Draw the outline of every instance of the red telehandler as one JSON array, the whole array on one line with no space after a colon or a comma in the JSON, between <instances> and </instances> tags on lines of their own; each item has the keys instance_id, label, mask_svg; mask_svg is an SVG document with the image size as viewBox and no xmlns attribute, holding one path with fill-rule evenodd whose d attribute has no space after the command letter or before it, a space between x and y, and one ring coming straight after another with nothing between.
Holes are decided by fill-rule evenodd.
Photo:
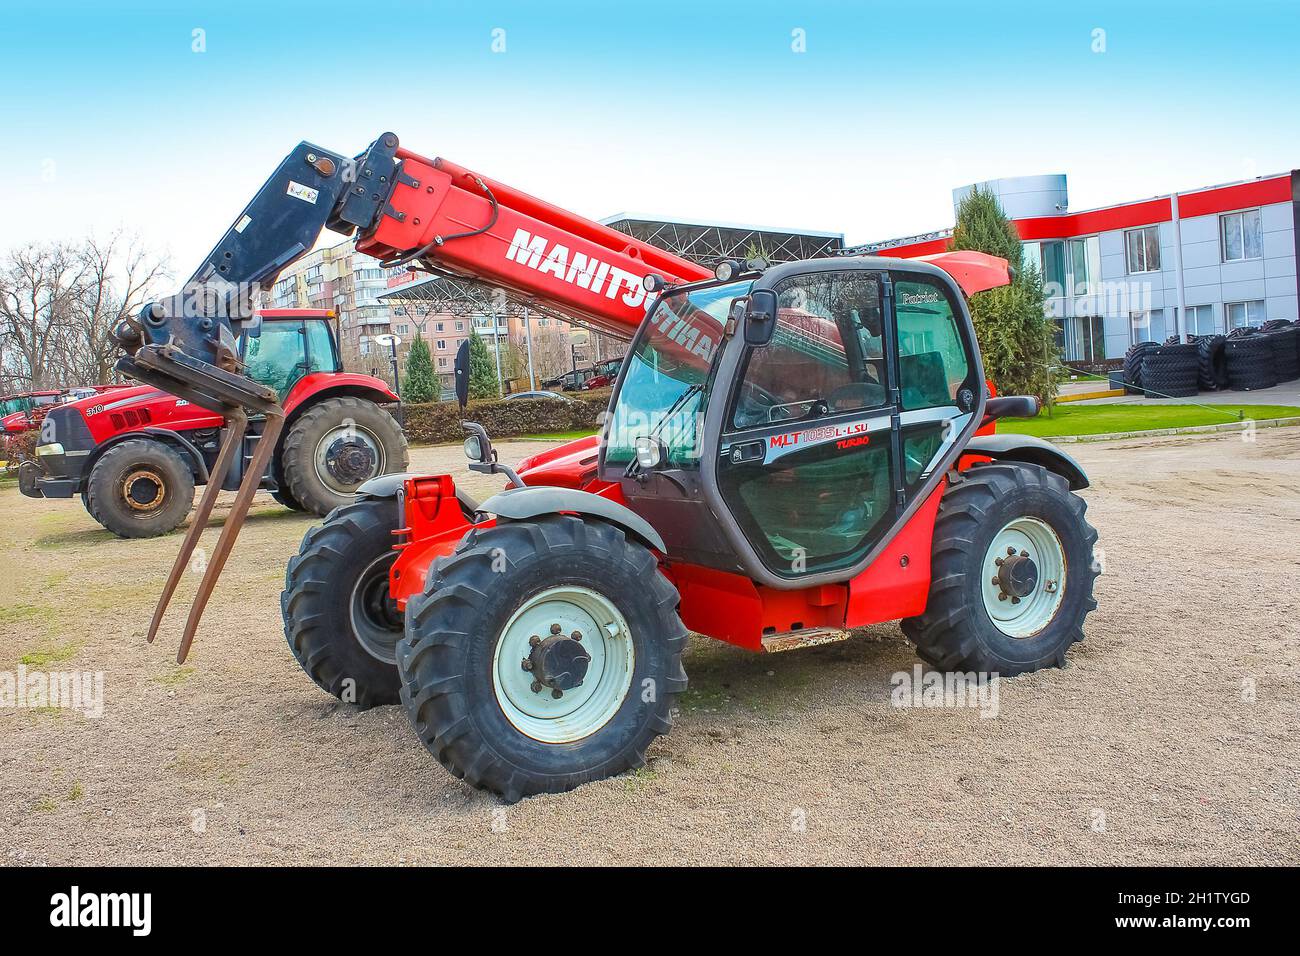
<instances>
[{"instance_id":1,"label":"red telehandler","mask_svg":"<svg viewBox=\"0 0 1300 956\"><path fill-rule=\"evenodd\" d=\"M282 606L288 645L309 676L325 691L363 706L402 703L424 746L455 775L509 799L564 790L641 765L650 742L670 728L675 698L687 688L681 657L689 630L767 653L843 639L850 628L898 619L924 661L938 668L1014 675L1062 663L1093 607L1095 531L1085 521L1083 469L1053 446L1024 436L992 434L997 417L1036 413L1032 397L989 397L965 296L1008 282L1007 262L977 253L945 253L925 261L865 257L784 263L721 262L715 273L458 166L407 151L390 132L353 160L303 142L287 157L198 271L192 292L151 306L118 330L124 372L225 414L266 416L257 460L274 448L281 411L275 395L242 375L235 340L258 316L236 288L269 283L327 227L356 236L357 249L383 261L489 283L606 332L632 337L601 436L568 444L508 467L479 425L465 422L471 470L504 476L506 489L478 504L445 475L400 474L378 478L307 534L287 570ZM183 660L255 486L245 481L201 583L181 640ZM151 641L211 503L211 483L153 618Z\"/></svg>"}]
</instances>

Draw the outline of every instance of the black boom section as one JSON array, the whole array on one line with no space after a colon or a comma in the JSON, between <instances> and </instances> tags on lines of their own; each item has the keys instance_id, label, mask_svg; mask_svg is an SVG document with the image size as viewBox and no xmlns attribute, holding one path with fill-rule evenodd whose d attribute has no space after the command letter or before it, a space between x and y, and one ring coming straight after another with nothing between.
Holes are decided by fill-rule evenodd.
<instances>
[{"instance_id":1,"label":"black boom section","mask_svg":"<svg viewBox=\"0 0 1300 956\"><path fill-rule=\"evenodd\" d=\"M260 292L270 287L284 269L307 253L325 228L347 234L371 228L388 206L397 166L397 136L385 132L356 161L304 141L292 150L250 201L179 293L147 305L137 318L121 323L114 334L126 354L118 363L119 371L213 410L239 404L258 414L277 402L273 393L243 377L236 339L241 330L257 334L253 323Z\"/></svg>"}]
</instances>

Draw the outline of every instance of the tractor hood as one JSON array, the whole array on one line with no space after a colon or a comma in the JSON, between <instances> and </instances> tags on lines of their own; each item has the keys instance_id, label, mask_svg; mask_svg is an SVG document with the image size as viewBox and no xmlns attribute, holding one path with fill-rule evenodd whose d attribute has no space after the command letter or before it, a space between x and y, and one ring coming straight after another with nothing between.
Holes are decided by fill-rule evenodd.
<instances>
[{"instance_id":1,"label":"tractor hood","mask_svg":"<svg viewBox=\"0 0 1300 956\"><path fill-rule=\"evenodd\" d=\"M521 478L528 484L581 488L588 484L596 475L599 450L599 436L594 435L561 444L544 452L526 458L519 462L516 469Z\"/></svg>"}]
</instances>

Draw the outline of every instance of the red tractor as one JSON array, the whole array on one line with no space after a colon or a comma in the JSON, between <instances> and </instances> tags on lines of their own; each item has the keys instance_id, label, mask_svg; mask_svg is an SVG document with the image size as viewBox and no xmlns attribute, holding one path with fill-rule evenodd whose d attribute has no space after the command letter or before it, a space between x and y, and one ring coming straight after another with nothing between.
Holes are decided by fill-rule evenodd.
<instances>
[{"instance_id":1,"label":"red tractor","mask_svg":"<svg viewBox=\"0 0 1300 956\"><path fill-rule=\"evenodd\" d=\"M455 775L507 798L560 791L641 765L650 742L668 730L686 679L681 660L689 630L764 653L843 640L851 628L898 619L923 660L940 669L1013 675L1062 664L1093 607L1095 533L1085 520L1083 469L1056 447L1030 437L993 434L996 418L1037 412L1032 397L990 397L965 296L1009 282L1006 261L966 251L913 260L868 257L810 260L774 266L723 261L715 273L458 166L412 153L386 133L354 160L303 142L285 159L199 272L229 282L268 282L325 227L357 234L357 248L384 262L471 277L561 311L598 330L632 337L601 437L574 442L508 467L478 424L465 422L470 469L504 477L506 489L476 503L447 475L392 474L361 485L357 499L308 532L288 569L282 605L287 643L311 679L327 692L362 705L401 704L426 748ZM251 313L220 311L196 317L162 302L119 331L122 370L217 409L278 415L276 396L239 374L228 347ZM181 636L182 660L238 528L226 525ZM189 552L182 548L149 630L152 640Z\"/></svg>"},{"instance_id":2,"label":"red tractor","mask_svg":"<svg viewBox=\"0 0 1300 956\"><path fill-rule=\"evenodd\" d=\"M227 423L224 415L150 386L133 386L50 407L42 422L36 460L19 467L20 490L29 497L64 498L79 496L88 511L101 525L123 538L163 535L180 525L193 508L195 486L208 483ZM407 467L404 432L383 407L399 398L378 378L342 371L329 311L284 309L261 311L259 327L242 335L236 349L247 376L272 389L283 404L288 426L259 482L281 505L323 516L338 506L355 500L357 489L368 479ZM253 418L242 431L245 452L218 483L222 489L237 490L264 422Z\"/></svg>"}]
</instances>

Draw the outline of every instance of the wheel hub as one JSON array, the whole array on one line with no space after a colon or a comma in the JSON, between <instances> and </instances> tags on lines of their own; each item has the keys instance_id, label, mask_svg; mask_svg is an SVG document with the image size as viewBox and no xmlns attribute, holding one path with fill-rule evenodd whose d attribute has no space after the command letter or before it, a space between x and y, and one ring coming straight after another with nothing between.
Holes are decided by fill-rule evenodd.
<instances>
[{"instance_id":1,"label":"wheel hub","mask_svg":"<svg viewBox=\"0 0 1300 956\"><path fill-rule=\"evenodd\" d=\"M159 505L164 493L165 484L160 476L155 472L143 469L138 469L129 473L123 480L122 491L126 504L134 511L151 511Z\"/></svg>"},{"instance_id":2,"label":"wheel hub","mask_svg":"<svg viewBox=\"0 0 1300 956\"><path fill-rule=\"evenodd\" d=\"M1002 592L1022 600L1034 591L1038 581L1038 568L1027 552L1006 557L1000 564L998 574L998 584Z\"/></svg>"},{"instance_id":3,"label":"wheel hub","mask_svg":"<svg viewBox=\"0 0 1300 956\"><path fill-rule=\"evenodd\" d=\"M325 463L327 469L336 480L344 484L357 484L373 476L377 460L374 450L365 443L339 438L326 448Z\"/></svg>"},{"instance_id":4,"label":"wheel hub","mask_svg":"<svg viewBox=\"0 0 1300 956\"><path fill-rule=\"evenodd\" d=\"M576 629L567 635L563 634L561 624L553 623L550 627L550 635L544 639L537 635L529 637L530 653L522 662L523 669L531 673L534 678L532 688L535 693L540 693L544 687L552 688L552 697L559 699L565 691L572 690L582 685L592 658L582 644L582 633Z\"/></svg>"}]
</instances>

